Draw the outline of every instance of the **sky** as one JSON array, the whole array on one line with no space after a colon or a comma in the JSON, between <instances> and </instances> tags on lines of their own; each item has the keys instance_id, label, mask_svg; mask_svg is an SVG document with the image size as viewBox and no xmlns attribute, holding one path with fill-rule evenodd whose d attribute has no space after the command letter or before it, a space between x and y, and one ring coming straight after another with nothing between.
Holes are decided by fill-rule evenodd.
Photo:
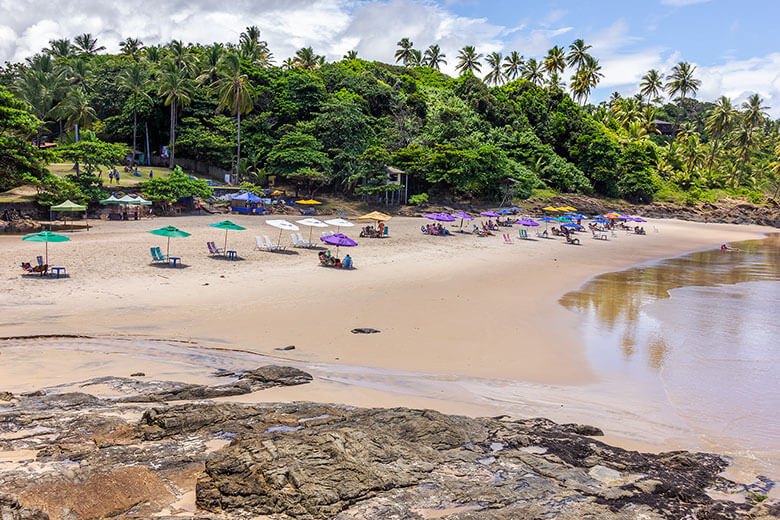
<instances>
[{"instance_id":1,"label":"sky","mask_svg":"<svg viewBox=\"0 0 780 520\"><path fill-rule=\"evenodd\" d=\"M568 46L577 37L592 45L591 53L599 59L605 76L591 97L592 103L605 99L615 90L625 96L636 94L641 76L653 67L667 73L681 59L696 65L696 76L703 82L696 98L709 102L725 94L739 104L754 92L765 98L771 117L780 118L780 0L554 0L550 1L402 0L175 0L141 0L109 2L102 0L0 0L0 62L23 60L46 46L49 40L90 32L110 51L117 51L119 40L132 35L147 44L164 43L172 39L204 43L236 41L246 26L257 25L279 63L305 45L334 61L353 48L364 59L392 62L396 44L402 37L409 37L419 50L437 42L449 62L442 70L454 75L457 51L465 45L474 45L480 53L517 51L526 57L541 58L552 45Z\"/></svg>"}]
</instances>

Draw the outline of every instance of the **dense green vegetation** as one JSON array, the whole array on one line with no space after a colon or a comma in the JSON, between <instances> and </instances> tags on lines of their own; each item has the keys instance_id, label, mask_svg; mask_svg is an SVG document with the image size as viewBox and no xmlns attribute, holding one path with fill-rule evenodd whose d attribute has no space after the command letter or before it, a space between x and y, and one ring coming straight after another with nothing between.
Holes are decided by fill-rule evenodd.
<instances>
[{"instance_id":1,"label":"dense green vegetation","mask_svg":"<svg viewBox=\"0 0 780 520\"><path fill-rule=\"evenodd\" d=\"M308 47L278 66L256 27L248 27L237 44L191 45L174 40L165 46L148 46L128 37L118 55L103 54L96 40L86 33L71 41L57 40L22 64L9 64L0 71L0 80L19 101L0 90L0 106L13 106L15 126L0 124L2 139L17 138L11 161L0 155L1 183L5 187L33 179L52 193L79 190L82 200L98 193L79 171L70 179L51 179L40 169L41 153L18 138L64 143L54 154L94 167L117 155L116 142L145 154L169 146L171 168L178 157L197 160L237 173L240 181L261 184L271 175L298 185L310 196L325 187L347 196L380 194L396 188L385 184L387 164L409 173L409 194L426 194L431 200L472 197L492 201L526 197L541 189L650 201L656 198L683 202L723 195L746 195L759 202L761 191L776 196L780 185L778 122L770 121L758 95L737 108L725 97L714 104L694 100L700 84L693 66L681 61L666 78L658 70L645 74L636 97L624 99L617 95L595 107L586 101L603 76L598 61L583 40L551 49L546 56L526 59L518 53L484 55L467 45L455 57L459 77L453 78L438 71L448 58L435 43L422 52L407 37L399 41L394 65L362 60L353 52L330 64ZM676 137L659 135L655 121L660 119L674 124ZM76 144L78 129L91 131ZM663 92L675 101L661 106ZM154 185L145 189L164 191L168 188ZM563 77L571 71L568 89Z\"/></svg>"}]
</instances>

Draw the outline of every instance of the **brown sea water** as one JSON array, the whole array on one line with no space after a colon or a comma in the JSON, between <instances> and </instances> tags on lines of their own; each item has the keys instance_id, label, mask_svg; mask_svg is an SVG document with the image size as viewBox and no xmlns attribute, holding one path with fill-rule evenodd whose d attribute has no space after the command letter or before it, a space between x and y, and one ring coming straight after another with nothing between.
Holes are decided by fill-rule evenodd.
<instances>
[{"instance_id":1,"label":"brown sea water","mask_svg":"<svg viewBox=\"0 0 780 520\"><path fill-rule=\"evenodd\" d=\"M590 362L604 380L630 384L651 405L668 407L700 449L733 455L743 465L747 459L760 471L775 479L780 479L780 278L780 235L774 234L766 239L729 244L740 251L724 252L718 250L698 252L595 277L577 291L566 294L560 302L581 315L581 332Z\"/></svg>"}]
</instances>

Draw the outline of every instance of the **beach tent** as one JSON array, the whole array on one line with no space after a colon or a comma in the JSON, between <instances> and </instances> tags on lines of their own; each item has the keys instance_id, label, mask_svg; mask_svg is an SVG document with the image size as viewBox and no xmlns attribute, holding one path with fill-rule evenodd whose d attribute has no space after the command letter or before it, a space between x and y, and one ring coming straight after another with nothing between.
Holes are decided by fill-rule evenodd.
<instances>
[{"instance_id":1,"label":"beach tent","mask_svg":"<svg viewBox=\"0 0 780 520\"><path fill-rule=\"evenodd\" d=\"M106 199L101 200L98 202L102 205L109 205L113 204L117 205L121 204L120 200L117 198L112 194Z\"/></svg>"},{"instance_id":2,"label":"beach tent","mask_svg":"<svg viewBox=\"0 0 780 520\"><path fill-rule=\"evenodd\" d=\"M296 204L309 205L319 205L323 203L312 199L308 199L306 200L302 200L296 201Z\"/></svg>"},{"instance_id":3,"label":"beach tent","mask_svg":"<svg viewBox=\"0 0 780 520\"><path fill-rule=\"evenodd\" d=\"M50 207L50 216L50 220L52 220L51 215L54 212L84 212L85 222L87 219L87 206L77 204L67 199L66 201L58 205L54 205ZM87 229L89 229L88 221L87 223ZM66 223L67 226L67 221L64 219Z\"/></svg>"},{"instance_id":4,"label":"beach tent","mask_svg":"<svg viewBox=\"0 0 780 520\"><path fill-rule=\"evenodd\" d=\"M170 258L170 239L173 237L186 237L191 236L191 234L180 230L173 226L168 226L155 230L149 231L147 232L159 236L167 237L166 258Z\"/></svg>"},{"instance_id":5,"label":"beach tent","mask_svg":"<svg viewBox=\"0 0 780 520\"><path fill-rule=\"evenodd\" d=\"M299 227L283 219L278 220L267 220L266 223L267 224L280 229L280 232L277 245L281 246L281 235L284 230L293 231L298 231Z\"/></svg>"},{"instance_id":6,"label":"beach tent","mask_svg":"<svg viewBox=\"0 0 780 520\"><path fill-rule=\"evenodd\" d=\"M45 265L48 265L48 243L53 241L53 243L70 241L69 237L47 231L43 231L38 233L22 237L22 240L33 242L45 242Z\"/></svg>"},{"instance_id":7,"label":"beach tent","mask_svg":"<svg viewBox=\"0 0 780 520\"><path fill-rule=\"evenodd\" d=\"M328 224L319 220L315 218L307 218L300 220L296 223L311 227L310 228L310 232L309 241L311 244L312 235L314 227L320 227L318 228L328 227Z\"/></svg>"},{"instance_id":8,"label":"beach tent","mask_svg":"<svg viewBox=\"0 0 780 520\"><path fill-rule=\"evenodd\" d=\"M339 231L340 227L353 227L354 223L351 222L342 218L337 218L324 221L328 225L337 227L337 234Z\"/></svg>"},{"instance_id":9,"label":"beach tent","mask_svg":"<svg viewBox=\"0 0 780 520\"><path fill-rule=\"evenodd\" d=\"M209 226L219 229L225 229L225 234L223 256L227 254L227 235L229 230L245 230L246 228L227 220L214 224L209 224Z\"/></svg>"}]
</instances>

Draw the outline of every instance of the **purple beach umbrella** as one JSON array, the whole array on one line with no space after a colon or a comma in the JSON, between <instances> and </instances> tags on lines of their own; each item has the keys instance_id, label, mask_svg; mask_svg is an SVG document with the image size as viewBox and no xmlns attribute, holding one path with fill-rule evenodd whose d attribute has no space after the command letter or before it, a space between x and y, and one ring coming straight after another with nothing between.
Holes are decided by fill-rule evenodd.
<instances>
[{"instance_id":1,"label":"purple beach umbrella","mask_svg":"<svg viewBox=\"0 0 780 520\"><path fill-rule=\"evenodd\" d=\"M631 219L635 222L646 222L648 221L640 217L635 217Z\"/></svg>"},{"instance_id":2,"label":"purple beach umbrella","mask_svg":"<svg viewBox=\"0 0 780 520\"><path fill-rule=\"evenodd\" d=\"M452 214L453 217L461 219L460 226L460 232L463 232L462 229L464 219L467 220L474 220L474 217L473 217L467 213L463 212L460 212Z\"/></svg>"},{"instance_id":3,"label":"purple beach umbrella","mask_svg":"<svg viewBox=\"0 0 780 520\"><path fill-rule=\"evenodd\" d=\"M516 223L521 225L524 226L539 226L540 224L532 219L526 218L525 219L517 220Z\"/></svg>"},{"instance_id":4,"label":"purple beach umbrella","mask_svg":"<svg viewBox=\"0 0 780 520\"><path fill-rule=\"evenodd\" d=\"M498 218L500 215L497 213L493 211L487 211L479 213L482 216Z\"/></svg>"},{"instance_id":5,"label":"purple beach umbrella","mask_svg":"<svg viewBox=\"0 0 780 520\"><path fill-rule=\"evenodd\" d=\"M445 213L431 213L433 214L428 214L424 216L425 218L436 221L448 222L452 222L456 220L452 215Z\"/></svg>"},{"instance_id":6,"label":"purple beach umbrella","mask_svg":"<svg viewBox=\"0 0 780 520\"><path fill-rule=\"evenodd\" d=\"M359 244L345 235L340 233L336 233L334 234L320 237L321 241L329 245L337 246L337 257L338 255L338 248L342 246L347 247L353 247Z\"/></svg>"}]
</instances>

